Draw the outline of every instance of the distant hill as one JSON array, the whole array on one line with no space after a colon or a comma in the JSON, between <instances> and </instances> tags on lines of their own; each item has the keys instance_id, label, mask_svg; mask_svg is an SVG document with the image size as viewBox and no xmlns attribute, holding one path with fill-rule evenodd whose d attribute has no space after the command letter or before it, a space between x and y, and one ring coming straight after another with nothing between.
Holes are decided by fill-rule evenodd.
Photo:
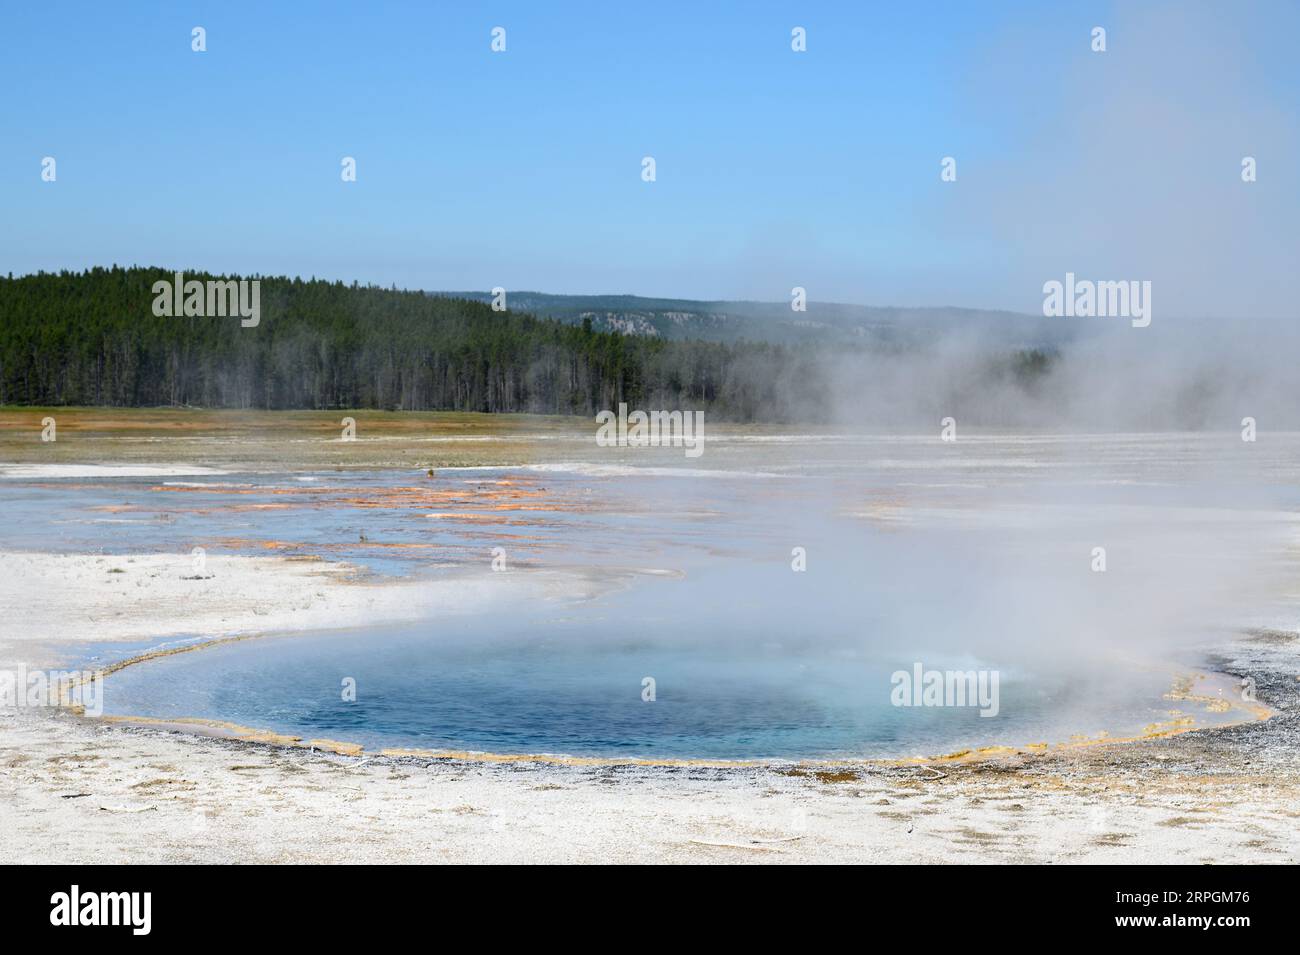
<instances>
[{"instance_id":1,"label":"distant hill","mask_svg":"<svg viewBox=\"0 0 1300 955\"><path fill-rule=\"evenodd\" d=\"M1057 358L1055 350L1002 346L1040 338L1045 328L1026 317L954 310L920 311L813 305L804 316L772 304L514 294L500 313L486 305L487 292L451 296L287 277L247 276L250 299L255 281L260 304L256 321L220 308L219 288L238 286L240 277L186 272L183 310L168 269L116 267L0 278L0 404L229 407L279 409L371 408L591 415L625 402L634 408L707 410L713 419L772 422L850 420L896 427L909 418L936 422L939 409L963 408L964 420L977 421L976 400L1000 415L1037 391ZM978 347L961 346L957 365L932 352L946 353L943 329L981 329L996 337Z\"/></svg>"},{"instance_id":2,"label":"distant hill","mask_svg":"<svg viewBox=\"0 0 1300 955\"><path fill-rule=\"evenodd\" d=\"M825 415L829 400L811 348L754 343L678 340L601 331L582 323L536 318L519 307L498 313L479 301L406 291L286 277L248 276L259 283L260 316L247 328L240 318L158 311L154 284L173 282L173 272L159 268L116 267L0 278L0 404L235 407L240 408L364 408L538 413L588 416L626 401L635 407L707 409L716 416L744 420L774 420ZM238 277L186 272L186 282L223 284Z\"/></svg>"},{"instance_id":3,"label":"distant hill","mask_svg":"<svg viewBox=\"0 0 1300 955\"><path fill-rule=\"evenodd\" d=\"M879 307L810 301L806 312L794 312L788 302L716 301L653 298L630 295L563 295L527 291L507 292L508 308L575 325L589 318L595 330L668 339L698 339L717 342L762 341L785 344L816 344L852 342L875 345L917 345L964 331L975 333L991 344L1013 349L1053 348L1074 337L1078 324L1012 312L946 307L922 308ZM428 293L437 296L490 303L491 292L451 291Z\"/></svg>"}]
</instances>

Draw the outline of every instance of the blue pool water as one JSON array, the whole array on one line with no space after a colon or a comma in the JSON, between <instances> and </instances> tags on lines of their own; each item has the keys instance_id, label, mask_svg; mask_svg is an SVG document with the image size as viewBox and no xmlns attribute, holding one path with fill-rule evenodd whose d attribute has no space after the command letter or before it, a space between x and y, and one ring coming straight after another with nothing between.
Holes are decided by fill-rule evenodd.
<instances>
[{"instance_id":1,"label":"blue pool water","mask_svg":"<svg viewBox=\"0 0 1300 955\"><path fill-rule=\"evenodd\" d=\"M139 663L110 676L105 685L106 713L160 718L205 717L298 736L360 743L369 750L388 747L590 756L733 759L932 755L975 746L1064 740L1080 728L1080 712L1101 723L1093 728L1135 732L1163 715L1168 673L1129 673L1120 681L1065 680L1002 667L997 718L980 717L978 707L897 707L891 703L891 673L913 668L914 658L881 649L869 637L791 628L775 603L792 601L772 578L770 607L735 608L725 636L717 612L681 613L680 608L718 582L654 580L581 606L517 605L414 625L261 637ZM926 667L978 668L997 662L930 656ZM654 701L645 700L645 678L654 679ZM355 701L345 700L347 680L355 686Z\"/></svg>"}]
</instances>

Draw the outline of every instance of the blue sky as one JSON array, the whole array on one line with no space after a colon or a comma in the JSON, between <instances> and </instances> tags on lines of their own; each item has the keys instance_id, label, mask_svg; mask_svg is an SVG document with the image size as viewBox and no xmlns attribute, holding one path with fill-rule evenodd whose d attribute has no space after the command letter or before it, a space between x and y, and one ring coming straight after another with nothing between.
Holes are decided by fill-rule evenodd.
<instances>
[{"instance_id":1,"label":"blue sky","mask_svg":"<svg viewBox=\"0 0 1300 955\"><path fill-rule=\"evenodd\" d=\"M5 119L0 130L0 271L23 272L119 263L325 277L427 289L504 288L692 297L783 299L799 284L816 300L1038 309L1042 283L1069 270L1102 278L1155 278L1162 305L1189 313L1295 315L1300 116L1300 3L867 3L53 3L9 5L0 42ZM1259 182L1240 183L1241 156L1257 155ZM340 182L341 157L357 158L358 182ZM941 157L957 158L958 182L940 182ZM1107 27L1107 53L1089 50L1090 29ZM790 51L791 27L807 28L808 52ZM489 51L491 27L506 27L507 52ZM206 27L208 52L190 51L190 29ZM41 157L57 158L57 182L40 181ZM641 182L640 161L655 156L659 181Z\"/></svg>"}]
</instances>

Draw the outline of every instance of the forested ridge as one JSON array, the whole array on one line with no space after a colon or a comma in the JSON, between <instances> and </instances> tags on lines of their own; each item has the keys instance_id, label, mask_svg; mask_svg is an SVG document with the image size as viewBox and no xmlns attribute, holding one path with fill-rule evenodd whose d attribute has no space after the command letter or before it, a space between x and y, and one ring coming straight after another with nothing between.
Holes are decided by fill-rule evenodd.
<instances>
[{"instance_id":1,"label":"forested ridge","mask_svg":"<svg viewBox=\"0 0 1300 955\"><path fill-rule=\"evenodd\" d=\"M925 420L956 406L978 418L973 399L984 393L993 415L1038 392L1057 356L1053 350L994 348L953 369L920 346L877 342L828 344L674 339L592 328L592 323L554 320L511 311L496 312L482 301L318 280L245 275L260 282L260 321L245 328L239 316L155 316L155 282L174 280L174 273L158 268L112 268L0 278L0 405L69 406L177 406L206 408L435 410L590 415L623 403L645 410L704 410L717 419L768 422L858 420L873 415L895 425L906 412ZM232 281L241 277L185 272L184 281Z\"/></svg>"},{"instance_id":2,"label":"forested ridge","mask_svg":"<svg viewBox=\"0 0 1300 955\"><path fill-rule=\"evenodd\" d=\"M725 419L760 420L818 417L827 402L813 349L751 342L670 341L592 329L508 311L495 313L486 303L338 282L255 276L260 281L261 323L243 328L238 317L162 317L153 315L154 283L175 277L164 268L110 268L0 278L0 405L184 406L283 409L375 408L591 415L625 400L631 407L707 409ZM185 281L240 278L186 271Z\"/></svg>"}]
</instances>

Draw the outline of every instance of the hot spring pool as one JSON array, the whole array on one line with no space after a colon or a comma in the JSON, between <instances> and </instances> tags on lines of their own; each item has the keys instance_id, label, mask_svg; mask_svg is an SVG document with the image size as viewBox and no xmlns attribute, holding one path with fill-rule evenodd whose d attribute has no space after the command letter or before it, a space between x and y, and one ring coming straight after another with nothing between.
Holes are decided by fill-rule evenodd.
<instances>
[{"instance_id":1,"label":"hot spring pool","mask_svg":"<svg viewBox=\"0 0 1300 955\"><path fill-rule=\"evenodd\" d=\"M1146 725L1169 718L1168 672L1136 671L1108 685L999 669L997 716L983 718L976 706L894 706L894 671L912 671L915 660L886 658L836 642L829 650L817 641L777 636L738 642L683 631L666 641L653 625L614 624L607 608L582 608L559 620L527 621L512 613L409 626L262 637L139 662L105 680L105 714L163 719L198 717L297 736L359 743L369 750L385 748L679 759L780 759L933 755L978 746L1064 741L1077 732L1140 733ZM954 670L989 666L979 661L951 660Z\"/></svg>"}]
</instances>

